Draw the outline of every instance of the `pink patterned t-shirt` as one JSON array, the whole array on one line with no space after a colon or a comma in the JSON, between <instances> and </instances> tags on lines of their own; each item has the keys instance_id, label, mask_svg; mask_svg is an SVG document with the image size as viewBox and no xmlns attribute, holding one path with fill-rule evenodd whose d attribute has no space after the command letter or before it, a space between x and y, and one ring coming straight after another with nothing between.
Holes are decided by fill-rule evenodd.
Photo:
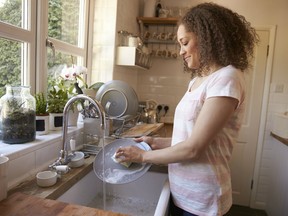
<instances>
[{"instance_id":1,"label":"pink patterned t-shirt","mask_svg":"<svg viewBox=\"0 0 288 216\"><path fill-rule=\"evenodd\" d=\"M206 99L213 97L223 97L221 96L236 98L239 102L237 107L234 113L228 121L225 126L216 136L211 143L197 161L169 164L169 177L171 192L175 205L187 211L200 216L219 216L224 214L228 211L232 204L232 195L230 171L228 163L231 157L233 146L237 138L241 123L244 110L245 84L244 77L244 73L232 66L228 66L218 70L212 74L196 89L192 91L187 91L177 106L175 113L172 140L172 146L187 139L191 135L194 125ZM191 80L188 88L189 90L195 80Z\"/></svg>"}]
</instances>

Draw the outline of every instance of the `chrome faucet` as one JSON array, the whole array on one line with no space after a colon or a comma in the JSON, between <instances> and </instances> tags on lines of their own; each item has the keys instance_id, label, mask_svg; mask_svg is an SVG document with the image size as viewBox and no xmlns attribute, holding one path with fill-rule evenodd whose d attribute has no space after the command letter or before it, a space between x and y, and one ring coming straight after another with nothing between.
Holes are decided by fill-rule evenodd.
<instances>
[{"instance_id":1,"label":"chrome faucet","mask_svg":"<svg viewBox=\"0 0 288 216\"><path fill-rule=\"evenodd\" d=\"M97 101L86 95L82 94L79 94L69 99L64 108L63 113L63 118L62 139L62 149L61 149L59 158L51 165L48 167L52 168L56 166L62 165L66 165L70 162L73 157L73 155L69 155L68 152L68 145L66 139L67 136L68 120L69 111L74 102L78 100L87 100L90 102L89 109L93 109L93 107L97 109L96 110L100 119L100 127L103 131L106 127L105 118L105 112L101 104Z\"/></svg>"}]
</instances>

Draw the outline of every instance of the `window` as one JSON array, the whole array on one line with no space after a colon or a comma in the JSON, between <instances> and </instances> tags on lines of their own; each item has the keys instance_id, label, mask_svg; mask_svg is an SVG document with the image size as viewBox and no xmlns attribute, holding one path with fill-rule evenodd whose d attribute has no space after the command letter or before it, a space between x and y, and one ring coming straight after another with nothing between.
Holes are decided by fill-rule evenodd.
<instances>
[{"instance_id":1,"label":"window","mask_svg":"<svg viewBox=\"0 0 288 216\"><path fill-rule=\"evenodd\" d=\"M86 65L86 51L87 43L85 43L87 40L87 25L84 24L88 22L88 1L80 0L49 0L48 19L48 33L49 41L53 44L54 49L48 51L48 80L49 82L49 77L53 77L58 74L66 63L69 67L73 64L82 65L80 66Z\"/></svg>"},{"instance_id":2,"label":"window","mask_svg":"<svg viewBox=\"0 0 288 216\"><path fill-rule=\"evenodd\" d=\"M36 36L35 34L36 18L35 14L36 10L36 0L0 0L0 50L1 54L0 59L0 97L5 93L5 84L20 85L29 85L34 88L36 82L33 82L35 75L35 52Z\"/></svg>"},{"instance_id":3,"label":"window","mask_svg":"<svg viewBox=\"0 0 288 216\"><path fill-rule=\"evenodd\" d=\"M47 86L47 75L58 72L63 64L75 64L87 66L87 44L89 32L88 26L89 10L90 0L43 0L39 1L35 0L0 0L0 50L1 54L0 59L0 96L5 94L5 84L20 85L27 85L31 86L32 93L39 91L45 91ZM46 48L46 44L50 45L54 49Z\"/></svg>"}]
</instances>

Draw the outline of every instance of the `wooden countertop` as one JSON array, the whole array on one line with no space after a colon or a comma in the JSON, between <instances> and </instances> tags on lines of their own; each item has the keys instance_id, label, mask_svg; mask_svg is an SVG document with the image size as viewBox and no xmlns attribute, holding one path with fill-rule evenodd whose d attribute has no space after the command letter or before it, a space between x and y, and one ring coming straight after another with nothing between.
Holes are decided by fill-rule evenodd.
<instances>
[{"instance_id":1,"label":"wooden countertop","mask_svg":"<svg viewBox=\"0 0 288 216\"><path fill-rule=\"evenodd\" d=\"M58 201L36 197L37 196L28 195L18 192L11 195L8 199L1 201L0 208L1 216L72 216L70 215L77 216L79 215L84 216L125 216L125 214L122 214L88 207L66 203Z\"/></svg>"},{"instance_id":2,"label":"wooden countertop","mask_svg":"<svg viewBox=\"0 0 288 216\"><path fill-rule=\"evenodd\" d=\"M84 165L78 168L71 168L71 169L67 174L63 174L61 177L57 179L57 183L54 185L50 187L39 187L36 182L36 178L34 177L33 179L29 179L16 187L12 189L8 192L8 197L16 192L20 192L29 195L33 195L41 198L56 199L60 196L87 174L93 169L93 163L96 157L91 155L90 157L85 159Z\"/></svg>"},{"instance_id":3,"label":"wooden countertop","mask_svg":"<svg viewBox=\"0 0 288 216\"><path fill-rule=\"evenodd\" d=\"M288 139L283 138L277 135L272 132L271 131L270 135L285 145L288 146Z\"/></svg>"}]
</instances>

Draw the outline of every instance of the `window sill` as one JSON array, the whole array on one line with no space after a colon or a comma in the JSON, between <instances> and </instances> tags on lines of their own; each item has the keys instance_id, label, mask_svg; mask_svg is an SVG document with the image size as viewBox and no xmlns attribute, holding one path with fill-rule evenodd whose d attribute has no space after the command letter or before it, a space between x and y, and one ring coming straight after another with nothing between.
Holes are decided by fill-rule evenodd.
<instances>
[{"instance_id":1,"label":"window sill","mask_svg":"<svg viewBox=\"0 0 288 216\"><path fill-rule=\"evenodd\" d=\"M37 172L48 169L48 167L52 162L56 160L62 147L62 131L50 131L50 133L46 135L36 136L36 141L20 144L6 144L0 141L0 155L2 154L9 157L9 164L7 176L8 185L8 189L14 188L18 185L28 180L34 179ZM76 149L81 148L83 141L83 124L78 124L78 127L69 127L67 134L67 140L73 137L76 139Z\"/></svg>"},{"instance_id":2,"label":"window sill","mask_svg":"<svg viewBox=\"0 0 288 216\"><path fill-rule=\"evenodd\" d=\"M9 157L10 160L13 160L22 156L29 153L34 152L38 150L56 142L62 139L62 130L58 131L51 131L46 135L36 135L36 139L32 142L25 143L21 144L7 144L0 141L0 155L2 154ZM83 126L81 124L76 127L69 127L68 130L68 137L77 132L81 130L82 130ZM57 155L54 156L57 157Z\"/></svg>"}]
</instances>

